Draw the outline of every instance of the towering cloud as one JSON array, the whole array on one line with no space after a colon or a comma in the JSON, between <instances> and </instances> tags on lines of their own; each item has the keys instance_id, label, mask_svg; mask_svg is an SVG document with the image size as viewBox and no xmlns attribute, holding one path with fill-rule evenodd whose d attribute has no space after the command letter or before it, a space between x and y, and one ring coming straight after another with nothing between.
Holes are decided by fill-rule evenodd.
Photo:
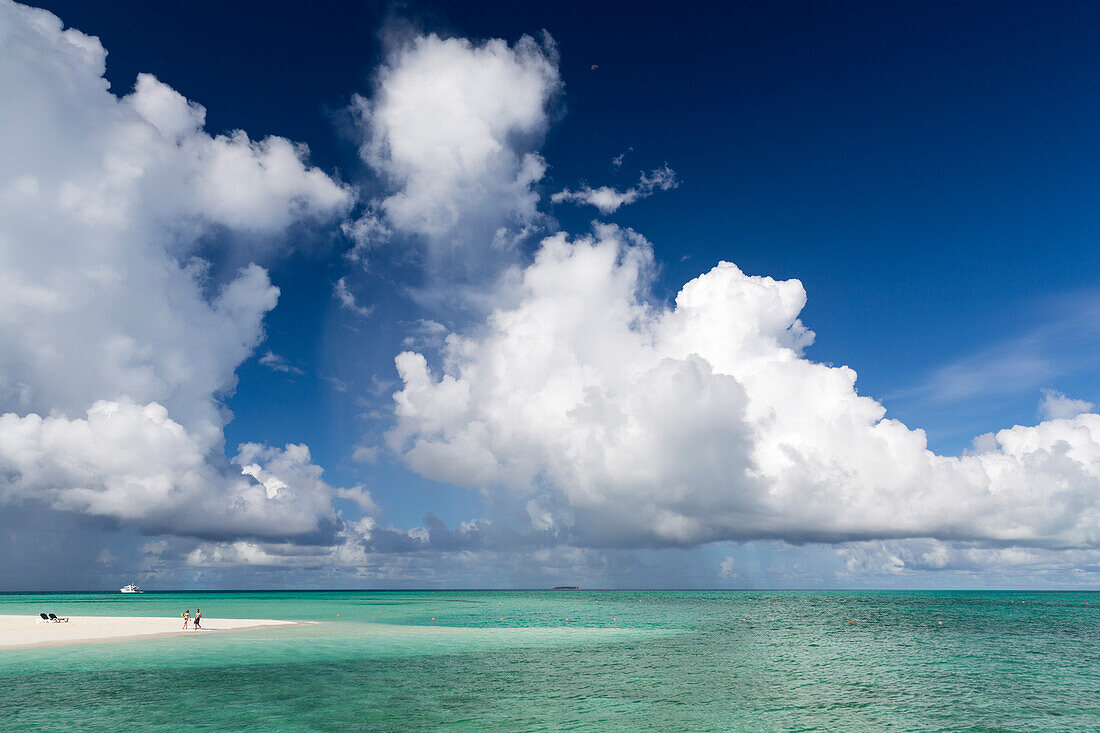
<instances>
[{"instance_id":1,"label":"towering cloud","mask_svg":"<svg viewBox=\"0 0 1100 733\"><path fill-rule=\"evenodd\" d=\"M52 506L133 523L143 530L204 535L299 535L323 530L332 517L329 489L304 448L245 450L234 467L224 459L222 428L227 418L219 400L235 388L235 370L263 339L263 316L275 306L279 293L264 268L252 263L221 279L199 255L200 247L231 248L236 262L268 257L287 246L283 234L294 223L325 222L345 212L353 201L349 189L306 162L306 149L277 136L254 142L242 131L213 136L203 131L205 110L150 75L140 75L132 93L119 99L104 78L106 52L97 39L64 27L54 15L1 0L0 9L0 249L0 500L44 502Z\"/></svg>"},{"instance_id":2,"label":"towering cloud","mask_svg":"<svg viewBox=\"0 0 1100 733\"><path fill-rule=\"evenodd\" d=\"M556 49L548 35L540 42L525 35L513 47L498 38L479 45L464 39L427 35L400 46L378 72L376 90L371 98L356 97L353 105L363 129L362 158L386 181L390 192L378 202L377 210L350 231L368 237L397 232L422 239L428 244L429 266L459 268L452 276L471 274L485 267L493 256L510 250L517 236L538 219L538 194L533 187L543 176L547 166L537 150L548 124L547 106L560 88Z\"/></svg>"},{"instance_id":3,"label":"towering cloud","mask_svg":"<svg viewBox=\"0 0 1100 733\"><path fill-rule=\"evenodd\" d=\"M588 545L692 544L724 539L776 538L795 542L920 537L1058 547L1096 547L1100 542L1100 416L1085 414L999 431L980 453L954 458L929 451L924 434L888 418L881 404L857 393L852 369L813 363L802 354L814 335L797 319L807 299L801 283L748 275L726 262L686 284L668 308L650 302L650 245L632 233L604 225L592 237L547 239L523 276L519 304L496 309L481 327L447 338L441 374L432 373L423 355L406 351L396 361L404 386L395 396L398 421L389 441L413 469L433 478L500 494L526 507L536 528L557 527L563 536Z\"/></svg>"},{"instance_id":4,"label":"towering cloud","mask_svg":"<svg viewBox=\"0 0 1100 733\"><path fill-rule=\"evenodd\" d=\"M37 512L69 527L74 516L165 538L146 545L150 563L307 569L342 566L399 576L413 569L437 583L482 562L550 573L604 572L605 549L763 539L839 543L840 563L852 574L1036 565L1064 570L1095 561L1100 548L1100 419L1090 403L1048 391L1039 409L1044 422L980 437L963 457L930 452L923 433L886 417L883 405L857 392L854 371L812 362L804 352L815 336L798 320L807 299L801 283L747 274L725 261L683 286L672 305L656 301L652 286L656 268L650 243L631 231L599 224L591 236L545 238L530 262L516 245L543 225L538 188L547 168L538 151L561 83L552 39L484 42L424 35L396 47L379 70L372 95L353 102L362 137L361 157L378 176L380 193L354 222L352 189L309 164L307 148L282 138L205 131L205 110L153 76L139 75L132 90L116 95L104 77L106 53L97 39L66 29L51 13L0 1L0 505L24 518ZM237 370L264 342L264 320L281 295L264 266L301 242L287 233L338 225L358 244L348 259L362 261L372 246L389 241L422 252L434 296L458 286L489 314L450 334L446 326L464 314L420 314L395 362L401 379L387 444L414 472L481 491L522 527L476 519L450 528L429 514L421 527L406 530L380 525L370 491L329 486L306 445L223 444ZM667 166L626 188L566 188L551 200L594 205L604 214L677 183ZM370 312L342 276L322 296L368 323ZM960 392L981 386L969 364L947 375ZM269 350L260 363L290 376L304 370ZM732 554L714 570L731 579L741 568ZM351 459L373 463L378 449L364 443ZM346 522L333 503L364 516Z\"/></svg>"}]
</instances>

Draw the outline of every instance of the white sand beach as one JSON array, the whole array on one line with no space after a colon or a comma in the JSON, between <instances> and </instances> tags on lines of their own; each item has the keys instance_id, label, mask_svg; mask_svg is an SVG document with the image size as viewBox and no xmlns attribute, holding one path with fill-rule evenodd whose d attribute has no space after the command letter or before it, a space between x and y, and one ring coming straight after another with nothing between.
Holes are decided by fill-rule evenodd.
<instances>
[{"instance_id":1,"label":"white sand beach","mask_svg":"<svg viewBox=\"0 0 1100 733\"><path fill-rule=\"evenodd\" d=\"M182 619L178 617L134 617L72 616L67 623L45 623L38 616L22 615L0 615L0 649L61 645L180 635L200 635L219 632L239 631L256 628L295 625L299 622L294 621L263 619L224 619L203 617L201 630L182 630Z\"/></svg>"}]
</instances>

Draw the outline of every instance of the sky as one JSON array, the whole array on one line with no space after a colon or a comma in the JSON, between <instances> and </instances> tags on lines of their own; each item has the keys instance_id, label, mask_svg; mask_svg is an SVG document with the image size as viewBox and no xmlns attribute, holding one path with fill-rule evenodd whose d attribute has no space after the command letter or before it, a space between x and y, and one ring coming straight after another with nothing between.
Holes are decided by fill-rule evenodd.
<instances>
[{"instance_id":1,"label":"sky","mask_svg":"<svg viewBox=\"0 0 1100 733\"><path fill-rule=\"evenodd\" d=\"M1090 3L422 3L0 3L0 455L0 590L155 588L670 588L1084 588L1100 580L1100 286L1097 282L1100 98L1100 12Z\"/></svg>"}]
</instances>

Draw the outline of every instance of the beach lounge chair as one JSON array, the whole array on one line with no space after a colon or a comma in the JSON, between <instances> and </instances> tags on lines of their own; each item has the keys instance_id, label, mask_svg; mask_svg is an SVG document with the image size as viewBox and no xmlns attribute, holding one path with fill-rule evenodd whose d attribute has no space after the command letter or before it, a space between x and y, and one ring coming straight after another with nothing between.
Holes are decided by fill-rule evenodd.
<instances>
[{"instance_id":1,"label":"beach lounge chair","mask_svg":"<svg viewBox=\"0 0 1100 733\"><path fill-rule=\"evenodd\" d=\"M48 616L50 621L55 622L68 622L70 618L66 617L58 617L53 613L49 613Z\"/></svg>"},{"instance_id":2,"label":"beach lounge chair","mask_svg":"<svg viewBox=\"0 0 1100 733\"><path fill-rule=\"evenodd\" d=\"M36 623L49 622L51 621L46 613L40 613L39 615L41 620L37 620Z\"/></svg>"}]
</instances>

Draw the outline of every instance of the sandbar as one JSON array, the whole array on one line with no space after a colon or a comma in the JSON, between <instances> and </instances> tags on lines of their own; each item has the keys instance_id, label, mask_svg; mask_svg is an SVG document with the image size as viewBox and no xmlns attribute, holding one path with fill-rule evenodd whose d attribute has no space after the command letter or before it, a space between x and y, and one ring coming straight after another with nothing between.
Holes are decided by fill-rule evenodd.
<instances>
[{"instance_id":1,"label":"sandbar","mask_svg":"<svg viewBox=\"0 0 1100 733\"><path fill-rule=\"evenodd\" d=\"M182 630L182 618L176 617L72 616L64 623L44 622L38 616L20 615L0 615L0 649L25 648L172 636L195 635L299 624L295 621L264 619L227 619L203 616L201 630Z\"/></svg>"}]
</instances>

